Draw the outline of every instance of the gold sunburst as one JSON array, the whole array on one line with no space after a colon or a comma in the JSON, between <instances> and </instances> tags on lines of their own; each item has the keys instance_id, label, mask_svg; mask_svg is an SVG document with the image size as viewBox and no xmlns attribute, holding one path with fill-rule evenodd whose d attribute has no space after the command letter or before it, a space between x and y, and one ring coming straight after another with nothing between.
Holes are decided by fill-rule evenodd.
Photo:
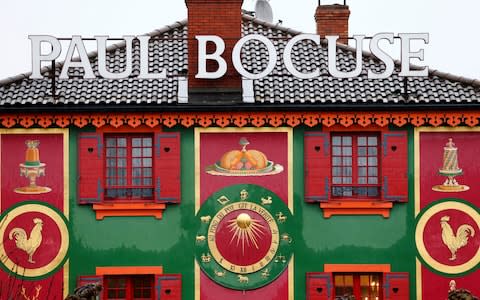
<instances>
[{"instance_id":1,"label":"gold sunburst","mask_svg":"<svg viewBox=\"0 0 480 300\"><path fill-rule=\"evenodd\" d=\"M238 247L241 242L242 248L242 255L246 254L245 253L245 243L248 245L254 245L256 249L259 249L258 245L258 241L264 233L262 230L266 227L257 220L253 219L249 214L245 213L240 213L235 219L228 221L228 227L233 235L230 241L230 245L236 238L236 246Z\"/></svg>"}]
</instances>

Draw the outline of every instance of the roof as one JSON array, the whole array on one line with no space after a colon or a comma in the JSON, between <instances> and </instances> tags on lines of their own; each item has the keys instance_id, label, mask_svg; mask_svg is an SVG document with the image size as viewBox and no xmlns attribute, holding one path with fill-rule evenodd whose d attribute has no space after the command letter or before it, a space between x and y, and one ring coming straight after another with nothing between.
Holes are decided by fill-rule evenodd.
<instances>
[{"instance_id":1,"label":"roof","mask_svg":"<svg viewBox=\"0 0 480 300\"><path fill-rule=\"evenodd\" d=\"M456 76L430 69L428 77L403 78L398 76L400 64L397 60L394 74L388 79L367 79L367 69L381 71L384 67L383 63L367 52L364 52L362 74L356 78L342 79L329 76L327 69L327 47L323 43L320 48L309 42L302 42L295 47L292 56L296 67L305 72L311 71L315 65L319 67L323 75L318 78L305 80L296 78L289 73L280 59L272 73L267 77L254 81L254 97L256 104L280 103L287 104L306 104L355 105L363 103L386 104L404 103L417 104L480 104L480 81ZM134 44L133 57L133 73L131 78L116 80L98 78L93 80L81 78L80 70L70 70L70 79L64 80L57 79L63 63L55 65L57 98L52 98L51 79L47 78L36 80L29 79L30 74L23 74L0 81L0 107L21 107L28 105L37 107L61 105L122 104L126 105L147 104L176 104L178 100L178 75L188 69L187 44L187 21L185 20L148 33L152 38L150 52L150 72L159 72L161 68L166 67L168 78L163 80L141 79L135 78L139 73L139 47L138 42ZM242 35L257 34L265 35L273 41L280 54L288 40L301 32L259 20L248 15L243 15ZM256 72L263 70L267 62L267 53L263 46L252 43L245 46L243 52L243 59L246 70ZM121 71L125 55L125 42L108 47L107 66L114 71ZM346 71L355 68L355 49L338 43L337 52L338 64L342 70ZM98 76L97 63L97 52L91 52L89 56L94 71ZM50 67L42 68L42 74L48 75L51 71Z\"/></svg>"}]
</instances>

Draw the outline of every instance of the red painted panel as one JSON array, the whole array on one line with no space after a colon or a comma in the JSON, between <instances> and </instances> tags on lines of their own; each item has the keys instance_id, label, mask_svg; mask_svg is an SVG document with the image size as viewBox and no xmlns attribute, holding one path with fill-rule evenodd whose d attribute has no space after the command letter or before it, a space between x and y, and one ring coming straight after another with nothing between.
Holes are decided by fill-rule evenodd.
<instances>
[{"instance_id":1,"label":"red painted panel","mask_svg":"<svg viewBox=\"0 0 480 300\"><path fill-rule=\"evenodd\" d=\"M180 176L180 134L172 132L170 133L159 133L155 135L155 158L154 167L155 189L155 201L162 203L168 202L173 203L179 203L181 199Z\"/></svg>"},{"instance_id":2,"label":"red painted panel","mask_svg":"<svg viewBox=\"0 0 480 300\"><path fill-rule=\"evenodd\" d=\"M166 274L164 275L155 275L155 287L156 299L167 300L182 300L182 283L180 274Z\"/></svg>"},{"instance_id":3,"label":"red painted panel","mask_svg":"<svg viewBox=\"0 0 480 300\"><path fill-rule=\"evenodd\" d=\"M472 203L475 207L480 207L480 199L478 195L478 180L480 173L480 132L464 132L456 131L454 132L421 132L419 144L420 148L420 176L419 180L420 186L420 209L424 210L426 206L435 201L446 198L460 198ZM458 211L452 210L447 210L442 214L432 216L426 226L425 230L433 230L428 236L425 244L436 260L440 261L446 265L459 264L469 257L474 246L478 247L477 226L474 238L469 238L469 243L465 246L458 250L456 261L449 261L450 252L440 239L442 231L440 218L448 214L450 218L449 223L455 233L462 224L474 224L473 220L464 215L458 215ZM425 265L421 269L422 293L423 299L443 299L447 297L450 280L455 279L458 288L465 288L479 295L478 283L480 279L480 270L456 277L446 277L430 271ZM463 170L463 174L455 177L459 184L470 186L468 191L444 193L432 190L433 186L443 184L446 178L438 173L443 165L444 147L451 137L457 148L458 167ZM437 241L431 240L436 238Z\"/></svg>"},{"instance_id":4,"label":"red painted panel","mask_svg":"<svg viewBox=\"0 0 480 300\"><path fill-rule=\"evenodd\" d=\"M305 200L309 202L328 201L329 197L329 185L331 172L330 141L330 137L328 133L316 132L306 132L304 139L304 165L304 170L305 174L304 178L305 182Z\"/></svg>"},{"instance_id":5,"label":"red painted panel","mask_svg":"<svg viewBox=\"0 0 480 300\"><path fill-rule=\"evenodd\" d=\"M63 138L63 134L1 134L1 161L0 165L1 183L1 202L0 204L2 213L6 209L17 203L33 199L51 204L63 212L64 200L64 169ZM26 194L22 194L14 191L17 189L29 185L29 180L24 176L20 176L20 165L26 161L26 140L39 140L38 147L40 162L45 164L45 175L36 178L36 186L45 187L52 190L44 193Z\"/></svg>"},{"instance_id":6,"label":"red painted panel","mask_svg":"<svg viewBox=\"0 0 480 300\"><path fill-rule=\"evenodd\" d=\"M96 133L80 133L78 140L79 147L78 150L78 202L81 204L97 203L103 201L103 193L104 189L103 182L104 160L104 150L103 135Z\"/></svg>"},{"instance_id":7,"label":"red painted panel","mask_svg":"<svg viewBox=\"0 0 480 300\"><path fill-rule=\"evenodd\" d=\"M408 202L408 146L407 131L391 131L383 134L382 139L383 146L382 153L382 170L383 198L388 201Z\"/></svg>"},{"instance_id":8,"label":"red painted panel","mask_svg":"<svg viewBox=\"0 0 480 300\"><path fill-rule=\"evenodd\" d=\"M328 300L333 299L333 282L331 273L307 273L306 284L306 300Z\"/></svg>"},{"instance_id":9,"label":"red painted panel","mask_svg":"<svg viewBox=\"0 0 480 300\"><path fill-rule=\"evenodd\" d=\"M201 276L200 277L201 285L200 290L201 300L217 300L221 299L234 300L257 299L263 299L288 300L288 294L289 290L288 285L288 272L286 271L281 274L277 279L268 285L258 289L246 291L232 290L219 285L210 280L204 273L200 271Z\"/></svg>"},{"instance_id":10,"label":"red painted panel","mask_svg":"<svg viewBox=\"0 0 480 300\"><path fill-rule=\"evenodd\" d=\"M406 272L395 273L396 272L383 273L383 293L385 300L409 300L409 274Z\"/></svg>"}]
</instances>

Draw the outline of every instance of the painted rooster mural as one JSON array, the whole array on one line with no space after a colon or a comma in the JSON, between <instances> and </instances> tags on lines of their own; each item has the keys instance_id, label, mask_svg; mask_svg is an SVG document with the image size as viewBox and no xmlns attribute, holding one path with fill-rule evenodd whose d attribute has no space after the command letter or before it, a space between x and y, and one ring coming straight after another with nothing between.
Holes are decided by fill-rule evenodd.
<instances>
[{"instance_id":1,"label":"painted rooster mural","mask_svg":"<svg viewBox=\"0 0 480 300\"><path fill-rule=\"evenodd\" d=\"M43 221L37 217L33 219L34 226L30 233L29 239L25 230L21 228L14 228L10 231L9 235L9 239L11 240L15 239L16 247L24 251L28 254L28 261L31 263L35 263L32 258L35 252L40 245L42 241L42 233Z\"/></svg>"},{"instance_id":2,"label":"painted rooster mural","mask_svg":"<svg viewBox=\"0 0 480 300\"><path fill-rule=\"evenodd\" d=\"M440 221L441 226L442 230L442 239L443 243L447 246L450 251L452 256L451 256L450 260L455 260L457 251L468 244L468 240L469 236L472 237L475 235L475 231L471 225L465 224L459 226L455 235L452 228L449 223L450 217L448 216L443 216Z\"/></svg>"}]
</instances>

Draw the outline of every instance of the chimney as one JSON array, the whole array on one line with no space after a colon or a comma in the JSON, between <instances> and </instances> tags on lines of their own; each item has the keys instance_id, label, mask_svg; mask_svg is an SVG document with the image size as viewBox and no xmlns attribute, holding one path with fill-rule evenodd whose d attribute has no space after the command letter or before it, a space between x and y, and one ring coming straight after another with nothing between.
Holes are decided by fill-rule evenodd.
<instances>
[{"instance_id":1,"label":"chimney","mask_svg":"<svg viewBox=\"0 0 480 300\"><path fill-rule=\"evenodd\" d=\"M348 44L348 23L350 12L348 5L333 4L335 5L321 5L319 0L319 4L317 8L315 13L315 17L317 28L317 33L323 38L328 35L338 35L339 37L338 42L344 44Z\"/></svg>"},{"instance_id":2,"label":"chimney","mask_svg":"<svg viewBox=\"0 0 480 300\"><path fill-rule=\"evenodd\" d=\"M241 78L234 68L231 57L233 48L237 41L241 38L242 12L241 7L244 0L185 0L188 10L188 79L189 99L195 101L221 100L223 95L223 98L236 101L241 100L242 84ZM215 35L221 37L225 43L225 50L222 56L227 61L227 73L222 77L218 79L198 79L194 77L198 72L198 42L195 37L198 35ZM207 66L207 71L214 71L218 69L218 63L212 61L208 61ZM214 53L214 43L207 45L207 53Z\"/></svg>"}]
</instances>

